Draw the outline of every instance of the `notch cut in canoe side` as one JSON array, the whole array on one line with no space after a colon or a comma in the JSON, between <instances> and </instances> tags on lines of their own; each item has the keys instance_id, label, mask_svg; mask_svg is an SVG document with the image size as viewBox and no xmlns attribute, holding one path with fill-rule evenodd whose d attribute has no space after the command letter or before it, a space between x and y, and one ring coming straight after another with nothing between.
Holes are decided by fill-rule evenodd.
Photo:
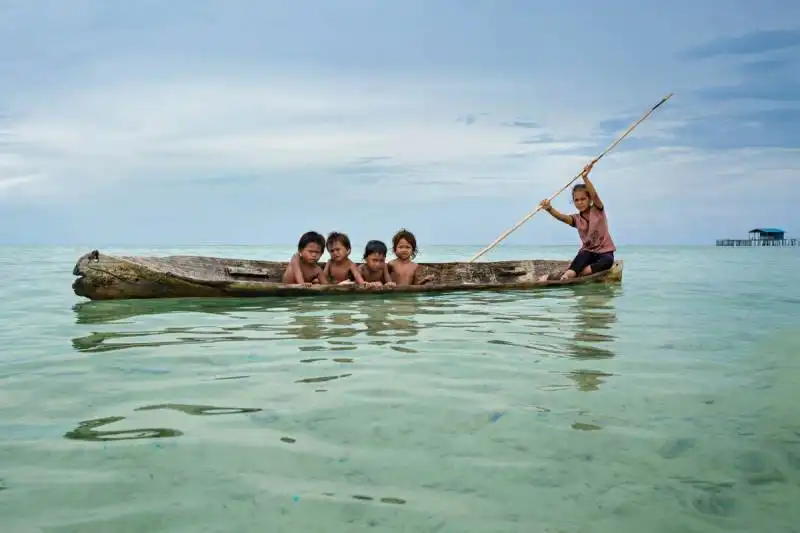
<instances>
[{"instance_id":1,"label":"notch cut in canoe side","mask_svg":"<svg viewBox=\"0 0 800 533\"><path fill-rule=\"evenodd\" d=\"M231 266L227 266L225 269L226 273L232 277L237 278L250 278L266 280L273 280L273 275L270 271L263 269L253 269Z\"/></svg>"}]
</instances>

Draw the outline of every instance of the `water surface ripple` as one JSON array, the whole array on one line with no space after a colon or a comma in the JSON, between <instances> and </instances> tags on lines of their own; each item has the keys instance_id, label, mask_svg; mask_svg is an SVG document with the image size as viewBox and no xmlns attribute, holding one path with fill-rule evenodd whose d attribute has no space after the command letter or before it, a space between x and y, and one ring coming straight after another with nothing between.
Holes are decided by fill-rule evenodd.
<instances>
[{"instance_id":1,"label":"water surface ripple","mask_svg":"<svg viewBox=\"0 0 800 533\"><path fill-rule=\"evenodd\" d=\"M0 383L0 511L4 531L14 532L381 531L458 532L671 532L742 531L797 532L800 521L800 426L796 405L800 368L800 291L785 281L800 268L800 254L785 250L728 252L728 268L720 269L720 249L633 249L626 254L626 281L620 287L590 286L534 292L302 299L248 299L87 302L71 295L69 270L82 249L8 249L0 254L2 276ZM572 248L514 251L520 257L568 257ZM242 253L207 250L212 255L246 256ZM431 260L452 259L448 251Z\"/></svg>"}]
</instances>

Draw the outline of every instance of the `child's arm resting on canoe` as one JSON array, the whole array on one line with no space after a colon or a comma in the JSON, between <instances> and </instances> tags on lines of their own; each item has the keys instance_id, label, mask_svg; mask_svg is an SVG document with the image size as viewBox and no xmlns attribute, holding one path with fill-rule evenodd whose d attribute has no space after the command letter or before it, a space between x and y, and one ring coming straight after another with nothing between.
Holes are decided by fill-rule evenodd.
<instances>
[{"instance_id":1,"label":"child's arm resting on canoe","mask_svg":"<svg viewBox=\"0 0 800 533\"><path fill-rule=\"evenodd\" d=\"M331 261L327 261L324 266L321 273L319 279L321 284L322 282L323 284L323 279L326 284L330 278L330 275Z\"/></svg>"},{"instance_id":2,"label":"child's arm resting on canoe","mask_svg":"<svg viewBox=\"0 0 800 533\"><path fill-rule=\"evenodd\" d=\"M423 285L434 280L436 276L429 274L423 276L420 269L418 265L416 269L415 269L411 284L414 285Z\"/></svg>"},{"instance_id":3,"label":"child's arm resting on canoe","mask_svg":"<svg viewBox=\"0 0 800 533\"><path fill-rule=\"evenodd\" d=\"M364 285L366 283L361 273L359 266L355 263L351 261L350 268L350 273L354 279L356 284L360 285Z\"/></svg>"},{"instance_id":4,"label":"child's arm resting on canoe","mask_svg":"<svg viewBox=\"0 0 800 533\"><path fill-rule=\"evenodd\" d=\"M560 212L556 209L552 207L549 200L545 199L540 204L542 208L555 218L570 226L574 226L574 222L572 216L564 214Z\"/></svg>"},{"instance_id":5,"label":"child's arm resting on canoe","mask_svg":"<svg viewBox=\"0 0 800 533\"><path fill-rule=\"evenodd\" d=\"M383 269L382 280L384 286L389 287L395 287L396 285L391 276L388 263L384 263Z\"/></svg>"},{"instance_id":6,"label":"child's arm resting on canoe","mask_svg":"<svg viewBox=\"0 0 800 533\"><path fill-rule=\"evenodd\" d=\"M304 277L301 265L300 264L300 259L299 254L295 254L290 261L289 267L290 273L289 282L296 284L306 284Z\"/></svg>"}]
</instances>

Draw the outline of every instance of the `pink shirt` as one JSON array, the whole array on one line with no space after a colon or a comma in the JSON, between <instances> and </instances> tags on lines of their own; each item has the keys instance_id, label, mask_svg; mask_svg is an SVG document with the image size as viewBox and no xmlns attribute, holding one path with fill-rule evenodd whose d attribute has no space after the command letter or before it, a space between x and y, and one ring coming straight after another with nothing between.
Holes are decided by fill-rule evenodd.
<instances>
[{"instance_id":1,"label":"pink shirt","mask_svg":"<svg viewBox=\"0 0 800 533\"><path fill-rule=\"evenodd\" d=\"M615 251L616 247L610 235L608 227L608 223L604 209L599 209L595 206L591 206L586 215L576 214L572 214L572 224L577 230L582 243L581 250L584 250L596 253L606 253Z\"/></svg>"}]
</instances>

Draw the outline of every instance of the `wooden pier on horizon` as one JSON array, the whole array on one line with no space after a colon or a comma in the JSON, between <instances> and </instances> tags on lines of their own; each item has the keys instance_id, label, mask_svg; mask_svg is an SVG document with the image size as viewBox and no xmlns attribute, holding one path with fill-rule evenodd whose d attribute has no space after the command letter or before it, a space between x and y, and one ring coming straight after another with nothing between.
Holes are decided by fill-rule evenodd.
<instances>
[{"instance_id":1,"label":"wooden pier on horizon","mask_svg":"<svg viewBox=\"0 0 800 533\"><path fill-rule=\"evenodd\" d=\"M800 246L800 239L794 238L786 239L784 230L776 228L757 228L748 232L751 238L746 239L720 239L716 240L716 246L727 247L795 247Z\"/></svg>"}]
</instances>

